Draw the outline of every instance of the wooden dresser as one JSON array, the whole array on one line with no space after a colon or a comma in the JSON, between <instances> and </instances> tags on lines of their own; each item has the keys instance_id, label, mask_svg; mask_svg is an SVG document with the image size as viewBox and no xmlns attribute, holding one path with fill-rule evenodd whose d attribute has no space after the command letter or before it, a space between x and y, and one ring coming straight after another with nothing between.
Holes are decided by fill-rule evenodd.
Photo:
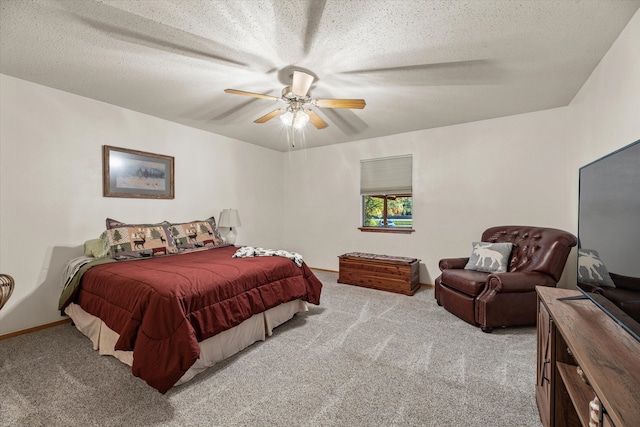
<instances>
[{"instance_id":1,"label":"wooden dresser","mask_svg":"<svg viewBox=\"0 0 640 427\"><path fill-rule=\"evenodd\" d=\"M558 298L580 295L580 291L543 287L537 287L538 300L537 347L537 370L536 399L543 426L589 426L589 403L597 395L604 409L603 426L628 427L640 426L640 343L624 330L590 300L558 300ZM587 381L582 380L576 368L579 364Z\"/></svg>"},{"instance_id":2,"label":"wooden dresser","mask_svg":"<svg viewBox=\"0 0 640 427\"><path fill-rule=\"evenodd\" d=\"M345 254L339 256L339 272L338 283L348 284L405 294L406 295L413 295L419 287L419 259L354 252Z\"/></svg>"}]
</instances>

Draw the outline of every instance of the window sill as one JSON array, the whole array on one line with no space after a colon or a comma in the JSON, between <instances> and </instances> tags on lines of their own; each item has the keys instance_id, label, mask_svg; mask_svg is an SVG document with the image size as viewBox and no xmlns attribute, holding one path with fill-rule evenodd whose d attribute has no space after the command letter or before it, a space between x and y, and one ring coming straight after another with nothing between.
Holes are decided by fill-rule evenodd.
<instances>
[{"instance_id":1,"label":"window sill","mask_svg":"<svg viewBox=\"0 0 640 427\"><path fill-rule=\"evenodd\" d=\"M387 233L406 234L410 234L416 231L412 228L389 227L359 227L358 229L363 232L368 232Z\"/></svg>"}]
</instances>

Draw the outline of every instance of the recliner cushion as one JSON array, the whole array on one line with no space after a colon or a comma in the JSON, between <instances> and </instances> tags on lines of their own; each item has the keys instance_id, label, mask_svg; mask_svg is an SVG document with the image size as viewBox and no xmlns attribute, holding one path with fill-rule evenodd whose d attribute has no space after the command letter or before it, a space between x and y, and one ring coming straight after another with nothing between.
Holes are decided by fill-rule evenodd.
<instances>
[{"instance_id":1,"label":"recliner cushion","mask_svg":"<svg viewBox=\"0 0 640 427\"><path fill-rule=\"evenodd\" d=\"M441 283L446 286L468 295L473 296L479 295L485 287L486 280L490 273L472 270L456 269L452 269L450 270L443 270L441 277Z\"/></svg>"},{"instance_id":2,"label":"recliner cushion","mask_svg":"<svg viewBox=\"0 0 640 427\"><path fill-rule=\"evenodd\" d=\"M472 251L468 262L464 268L468 270L474 270L488 272L502 273L507 271L510 255L514 244L507 242L491 243L483 242L472 242Z\"/></svg>"}]
</instances>

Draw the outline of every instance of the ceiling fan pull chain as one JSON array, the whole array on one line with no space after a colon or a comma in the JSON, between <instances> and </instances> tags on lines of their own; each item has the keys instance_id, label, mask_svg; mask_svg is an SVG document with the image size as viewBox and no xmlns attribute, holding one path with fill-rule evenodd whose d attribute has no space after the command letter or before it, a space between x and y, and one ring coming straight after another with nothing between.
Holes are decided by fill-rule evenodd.
<instances>
[{"instance_id":1,"label":"ceiling fan pull chain","mask_svg":"<svg viewBox=\"0 0 640 427\"><path fill-rule=\"evenodd\" d=\"M288 126L286 127L285 128L285 132L287 139L287 143L293 148L295 148L295 142L294 138L293 127Z\"/></svg>"}]
</instances>

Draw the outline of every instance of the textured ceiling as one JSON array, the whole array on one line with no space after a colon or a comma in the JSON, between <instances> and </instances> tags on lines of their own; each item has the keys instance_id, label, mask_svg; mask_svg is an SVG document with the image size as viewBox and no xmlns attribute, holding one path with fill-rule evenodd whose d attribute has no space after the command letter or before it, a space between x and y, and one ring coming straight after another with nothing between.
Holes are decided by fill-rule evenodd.
<instances>
[{"instance_id":1,"label":"textured ceiling","mask_svg":"<svg viewBox=\"0 0 640 427\"><path fill-rule=\"evenodd\" d=\"M0 72L8 75L280 151L291 149L281 122L275 119L260 125L252 121L283 104L224 93L226 87L279 96L282 88L290 83L291 69L307 70L317 78L310 91L313 98L364 98L368 104L364 110L314 109L330 126L320 131L309 125L297 137L296 149L307 148L565 106L572 99L640 5L640 0L523 0L439 0L290 0L100 0L0 0Z\"/></svg>"}]
</instances>

